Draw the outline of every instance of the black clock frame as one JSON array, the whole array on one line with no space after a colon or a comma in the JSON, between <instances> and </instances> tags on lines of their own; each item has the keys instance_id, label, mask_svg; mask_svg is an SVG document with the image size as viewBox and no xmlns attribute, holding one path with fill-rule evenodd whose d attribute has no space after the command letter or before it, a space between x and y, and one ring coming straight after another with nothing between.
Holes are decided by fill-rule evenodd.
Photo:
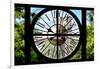
<instances>
[{"instance_id":1,"label":"black clock frame","mask_svg":"<svg viewBox=\"0 0 100 69\"><path fill-rule=\"evenodd\" d=\"M52 8L48 9L47 8L43 10L37 14L32 22L32 30L34 30L34 27L36 23L40 16L41 16L45 13L52 10L61 10L66 12L73 16L73 17L76 21L78 24L79 29L80 33L79 37L80 35L79 41L76 48L73 52L73 53L66 57L62 59L57 59L59 58L55 59L52 59L47 57L43 55L41 55L43 54L39 52L35 45L34 40L33 38L33 47L32 45L33 49L38 53L36 54L40 54L38 55L42 57L40 58L43 58L47 60L48 61L53 61L57 62L55 61L67 60L73 56L78 50L80 47L82 39L82 33L81 28L81 24L79 20L75 14L69 10L65 8L66 9L62 8L56 9L50 9ZM42 36L43 35L48 36L47 35L43 34L33 34L33 36L37 35L41 35ZM58 37L59 34L55 35ZM48 34L48 35L49 36L50 35L52 34ZM58 46L58 41L57 44ZM58 24L58 23L57 22L57 24ZM57 49L58 49L58 48L57 47Z\"/></svg>"},{"instance_id":2,"label":"black clock frame","mask_svg":"<svg viewBox=\"0 0 100 69\"><path fill-rule=\"evenodd\" d=\"M50 5L52 6L48 5L39 5L33 4L35 5L29 4L17 4L16 2L15 6L22 7L26 8L25 9L25 51L24 49L25 53L24 51L25 57L25 64L31 64L32 63L30 59L31 56L30 51L31 51L31 47L33 47L32 45L36 45L35 44L33 41L33 27L30 21L30 8L33 7L46 8L50 8L45 10L45 11L55 9L67 10L67 12L71 13L75 18L78 22L79 23L80 23L78 19L73 13L68 10L69 9L82 10L82 24L80 29L81 33L80 32L81 37L80 38L81 40L78 45L81 45L82 47L82 54L81 52L82 59L77 59L65 60L66 58L65 58L61 60L58 60L54 61L56 60L51 60L47 58L46 58L42 55L41 55L42 54L38 52L34 46L34 48L35 51L39 53L37 54L40 54L39 56L48 60L49 61L39 62L34 64L47 63L53 63L66 62L70 62L85 61L92 61L95 59L86 59L86 11L89 10L94 10L94 8L79 7L75 7L65 6L54 6ZM77 48L73 54L67 57L68 58L67 59L73 56L79 48L81 46L77 46ZM35 22L41 14L41 13L45 13L43 12L42 12L38 14L34 21ZM34 23L33 25L35 25Z\"/></svg>"}]
</instances>

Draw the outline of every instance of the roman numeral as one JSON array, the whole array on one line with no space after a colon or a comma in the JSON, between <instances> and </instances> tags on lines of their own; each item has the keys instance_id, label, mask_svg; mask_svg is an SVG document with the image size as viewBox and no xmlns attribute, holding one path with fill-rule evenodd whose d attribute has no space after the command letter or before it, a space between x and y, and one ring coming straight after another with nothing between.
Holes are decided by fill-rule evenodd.
<instances>
[{"instance_id":1,"label":"roman numeral","mask_svg":"<svg viewBox=\"0 0 100 69\"><path fill-rule=\"evenodd\" d=\"M66 16L65 20L67 24L64 26L67 26L70 22L71 24L71 22L73 18L70 16Z\"/></svg>"},{"instance_id":2,"label":"roman numeral","mask_svg":"<svg viewBox=\"0 0 100 69\"><path fill-rule=\"evenodd\" d=\"M56 57L56 47L54 46L52 54L52 58L55 57Z\"/></svg>"},{"instance_id":3,"label":"roman numeral","mask_svg":"<svg viewBox=\"0 0 100 69\"><path fill-rule=\"evenodd\" d=\"M40 49L41 52L45 46L45 45L44 43Z\"/></svg>"},{"instance_id":4,"label":"roman numeral","mask_svg":"<svg viewBox=\"0 0 100 69\"><path fill-rule=\"evenodd\" d=\"M45 25L39 22L37 22L36 25L41 26L39 27L44 28L45 26Z\"/></svg>"},{"instance_id":5,"label":"roman numeral","mask_svg":"<svg viewBox=\"0 0 100 69\"><path fill-rule=\"evenodd\" d=\"M41 17L41 18L48 27L50 27L48 23Z\"/></svg>"},{"instance_id":6,"label":"roman numeral","mask_svg":"<svg viewBox=\"0 0 100 69\"><path fill-rule=\"evenodd\" d=\"M49 18L46 13L45 15L50 22L50 20Z\"/></svg>"},{"instance_id":7,"label":"roman numeral","mask_svg":"<svg viewBox=\"0 0 100 69\"><path fill-rule=\"evenodd\" d=\"M58 56L62 56L63 59L66 55L70 55L69 54L72 50L72 48L67 45L66 47L64 46L60 46L60 50L59 51Z\"/></svg>"},{"instance_id":8,"label":"roman numeral","mask_svg":"<svg viewBox=\"0 0 100 69\"><path fill-rule=\"evenodd\" d=\"M40 50L43 52L49 47L50 43L48 43L48 45L42 47Z\"/></svg>"},{"instance_id":9,"label":"roman numeral","mask_svg":"<svg viewBox=\"0 0 100 69\"><path fill-rule=\"evenodd\" d=\"M71 52L68 46L66 48L65 46L66 52L67 55Z\"/></svg>"},{"instance_id":10,"label":"roman numeral","mask_svg":"<svg viewBox=\"0 0 100 69\"><path fill-rule=\"evenodd\" d=\"M53 17L53 12L51 11L52 18L55 25L54 15Z\"/></svg>"},{"instance_id":11,"label":"roman numeral","mask_svg":"<svg viewBox=\"0 0 100 69\"><path fill-rule=\"evenodd\" d=\"M38 43L38 46L44 43L44 41L40 41L42 42Z\"/></svg>"},{"instance_id":12,"label":"roman numeral","mask_svg":"<svg viewBox=\"0 0 100 69\"><path fill-rule=\"evenodd\" d=\"M66 44L68 43L64 43L68 46L65 47L66 51L66 53L67 55L74 50L74 46L68 45Z\"/></svg>"},{"instance_id":13,"label":"roman numeral","mask_svg":"<svg viewBox=\"0 0 100 69\"><path fill-rule=\"evenodd\" d=\"M72 21L70 20L74 19L70 16L68 16L66 18L66 22L68 23Z\"/></svg>"},{"instance_id":14,"label":"roman numeral","mask_svg":"<svg viewBox=\"0 0 100 69\"><path fill-rule=\"evenodd\" d=\"M64 58L65 55L68 55L68 52L64 50L63 51L62 53ZM66 49L66 48L65 47L65 49Z\"/></svg>"},{"instance_id":15,"label":"roman numeral","mask_svg":"<svg viewBox=\"0 0 100 69\"><path fill-rule=\"evenodd\" d=\"M65 20L65 19L67 15L67 12L64 16L63 20Z\"/></svg>"},{"instance_id":16,"label":"roman numeral","mask_svg":"<svg viewBox=\"0 0 100 69\"><path fill-rule=\"evenodd\" d=\"M43 53L48 56L50 55L50 49L48 49L47 52Z\"/></svg>"},{"instance_id":17,"label":"roman numeral","mask_svg":"<svg viewBox=\"0 0 100 69\"><path fill-rule=\"evenodd\" d=\"M71 39L70 42L70 44L74 46L78 44L77 43L76 39Z\"/></svg>"},{"instance_id":18,"label":"roman numeral","mask_svg":"<svg viewBox=\"0 0 100 69\"><path fill-rule=\"evenodd\" d=\"M75 25L76 27L76 23L75 22L71 25L70 26L67 30L71 30Z\"/></svg>"}]
</instances>

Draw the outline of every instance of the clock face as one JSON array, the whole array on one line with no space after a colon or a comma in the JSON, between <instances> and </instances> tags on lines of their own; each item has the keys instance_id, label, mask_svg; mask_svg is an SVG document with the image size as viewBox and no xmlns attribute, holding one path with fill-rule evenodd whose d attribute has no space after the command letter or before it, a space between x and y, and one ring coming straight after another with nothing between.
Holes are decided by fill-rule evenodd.
<instances>
[{"instance_id":1,"label":"clock face","mask_svg":"<svg viewBox=\"0 0 100 69\"><path fill-rule=\"evenodd\" d=\"M71 11L67 10L61 10L63 9L59 10L54 9L50 10L45 10L41 11L36 17L34 22L33 20L34 25L33 23L33 37L34 45L36 46L34 46L40 54L47 58L56 60L56 59L58 60L66 58L70 56L75 53L77 49L78 49L80 45L80 40L81 42L80 37L81 37L80 34L81 34L80 29L81 26L78 19L77 18Z\"/></svg>"}]
</instances>

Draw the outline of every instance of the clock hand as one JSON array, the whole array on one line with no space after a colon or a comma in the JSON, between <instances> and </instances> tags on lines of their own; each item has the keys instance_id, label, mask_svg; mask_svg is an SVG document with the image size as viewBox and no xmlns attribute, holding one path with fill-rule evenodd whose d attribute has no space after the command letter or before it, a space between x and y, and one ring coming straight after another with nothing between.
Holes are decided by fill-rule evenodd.
<instances>
[{"instance_id":1,"label":"clock hand","mask_svg":"<svg viewBox=\"0 0 100 69\"><path fill-rule=\"evenodd\" d=\"M51 40L55 37L51 37L50 40Z\"/></svg>"},{"instance_id":2,"label":"clock hand","mask_svg":"<svg viewBox=\"0 0 100 69\"><path fill-rule=\"evenodd\" d=\"M55 33L50 29L48 29L48 33L49 32Z\"/></svg>"}]
</instances>

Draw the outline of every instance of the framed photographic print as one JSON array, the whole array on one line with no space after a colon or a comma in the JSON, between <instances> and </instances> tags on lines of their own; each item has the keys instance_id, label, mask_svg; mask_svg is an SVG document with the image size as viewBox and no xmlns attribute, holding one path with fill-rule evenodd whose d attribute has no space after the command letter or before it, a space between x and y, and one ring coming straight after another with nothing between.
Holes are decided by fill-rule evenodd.
<instances>
[{"instance_id":1,"label":"framed photographic print","mask_svg":"<svg viewBox=\"0 0 100 69\"><path fill-rule=\"evenodd\" d=\"M22 65L37 64L56 63L60 63L65 62L63 63L72 62L78 62L89 61L93 61L94 59L94 8L84 7L63 6L47 5L28 4L23 4L15 3L14 6L14 65Z\"/></svg>"}]
</instances>

